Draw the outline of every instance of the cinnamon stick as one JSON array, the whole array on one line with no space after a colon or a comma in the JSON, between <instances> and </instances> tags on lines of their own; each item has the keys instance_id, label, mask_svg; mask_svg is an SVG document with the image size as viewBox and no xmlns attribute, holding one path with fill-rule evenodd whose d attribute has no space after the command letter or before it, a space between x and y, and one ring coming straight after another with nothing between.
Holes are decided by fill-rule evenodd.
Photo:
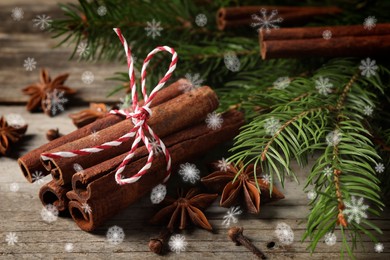
<instances>
[{"instance_id":1,"label":"cinnamon stick","mask_svg":"<svg viewBox=\"0 0 390 260\"><path fill-rule=\"evenodd\" d=\"M82 230L89 231L93 230L102 224L109 218L138 200L164 179L166 163L165 158L163 154L158 154L154 160L151 167L146 174L135 183L119 186L111 173L104 176L88 184L92 193L97 194L93 199L89 199L87 203L92 209L90 213L85 213L82 209L82 204L85 201L76 197L74 192L72 197L73 200L69 202L69 209L72 216L76 223ZM242 113L235 111L229 111L222 116L224 120L221 128L214 130L210 129L203 123L191 128L182 131L182 134L189 134L189 138L168 148L170 152L172 161L172 165L177 165L181 162L191 160L197 155L204 153L216 145L232 138L239 132L239 128L243 125L244 121ZM148 158L144 157L132 163L126 167L123 173L124 177L129 177L135 174L146 162Z\"/></svg>"},{"instance_id":2,"label":"cinnamon stick","mask_svg":"<svg viewBox=\"0 0 390 260\"><path fill-rule=\"evenodd\" d=\"M93 198L99 197L99 192L95 192L100 189L93 189L93 183L91 188L90 184L96 180L103 177L103 176L110 175L108 178L114 178L115 170L127 155L127 152L126 152L118 156L86 169L81 173L77 173L73 175L72 180L72 189L81 199L86 200ZM204 129L199 127L194 129L190 128L178 132L168 136L164 138L164 143L167 147L171 147L177 144L179 144L189 139L194 138L203 133ZM138 148L135 153L133 160L134 161L147 156L148 152L145 146ZM106 186L107 189L114 188L116 185L110 187Z\"/></svg>"},{"instance_id":3,"label":"cinnamon stick","mask_svg":"<svg viewBox=\"0 0 390 260\"><path fill-rule=\"evenodd\" d=\"M63 212L68 211L68 204L69 200L66 196L66 193L71 190L71 186L70 185L66 186L60 186L53 180L46 184L41 187L39 193L39 197L41 201L44 206L50 204L56 206L59 212Z\"/></svg>"},{"instance_id":4,"label":"cinnamon stick","mask_svg":"<svg viewBox=\"0 0 390 260\"><path fill-rule=\"evenodd\" d=\"M271 40L262 42L261 55L262 59L283 58L295 58L319 56L334 57L357 56L369 57L388 54L390 49L390 34L388 35L360 36L357 37L353 36L346 36L333 38L326 40L322 38L302 39L280 40Z\"/></svg>"},{"instance_id":5,"label":"cinnamon stick","mask_svg":"<svg viewBox=\"0 0 390 260\"><path fill-rule=\"evenodd\" d=\"M280 28L279 30L275 30L271 33L267 33L264 31L260 31L259 36L260 46L264 41L277 40L305 39L318 38L323 38L323 32L326 30L330 30L332 34L332 38L344 37L345 36L367 36L386 35L390 35L390 22L385 24L378 24L370 30L365 29L363 25L334 26L308 27L286 28Z\"/></svg>"},{"instance_id":6,"label":"cinnamon stick","mask_svg":"<svg viewBox=\"0 0 390 260\"><path fill-rule=\"evenodd\" d=\"M105 117L74 131L70 133L43 145L29 152L18 159L18 163L23 174L29 182L33 182L33 174L40 171L44 176L50 174L50 169L48 170L41 164L40 157L41 153L54 149L64 144L81 138L89 135L93 132L109 127L123 120L123 117L110 114ZM165 102L183 93L182 86L186 84L191 84L185 79L179 79L179 80L170 85L158 92L151 106L156 106Z\"/></svg>"},{"instance_id":7,"label":"cinnamon stick","mask_svg":"<svg viewBox=\"0 0 390 260\"><path fill-rule=\"evenodd\" d=\"M220 8L217 13L217 26L219 30L223 30L228 28L232 28L244 26L250 26L254 21L251 16L254 14L261 15L260 10L264 8L268 11L269 16L273 9L278 11L279 16L283 18L283 26L295 25L309 21L315 16L324 15L332 15L337 14L343 12L340 8L332 6L326 7L311 7L283 6L243 6L239 7L228 7Z\"/></svg>"},{"instance_id":8,"label":"cinnamon stick","mask_svg":"<svg viewBox=\"0 0 390 260\"><path fill-rule=\"evenodd\" d=\"M91 198L91 193L89 188L89 184L95 180L113 172L120 164L127 155L128 151L122 154L86 169L82 172L75 173L72 177L72 186L73 192L83 200L87 200ZM145 146L138 147L132 160L135 161L146 156L148 152ZM179 139L175 140L170 136L164 138L164 144L168 147L183 140ZM178 137L178 135L173 135L174 137Z\"/></svg>"},{"instance_id":9,"label":"cinnamon stick","mask_svg":"<svg viewBox=\"0 0 390 260\"><path fill-rule=\"evenodd\" d=\"M72 120L74 125L78 128L80 128L93 122L100 118L102 118L106 116L109 112L106 105L103 103L90 103L89 108L87 109L82 110L75 113L69 114L69 116Z\"/></svg>"},{"instance_id":10,"label":"cinnamon stick","mask_svg":"<svg viewBox=\"0 0 390 260\"><path fill-rule=\"evenodd\" d=\"M218 100L216 94L210 87L205 86L189 92L185 93L158 106L152 109L152 115L148 122L148 124L159 137L161 138L194 124L204 119L207 115L218 107ZM126 152L128 151L131 146L134 139L130 139L113 148L89 155L66 158L53 158L47 161L43 162L47 169L52 169L52 178L57 181L57 184L62 185L70 183L71 179L75 172L73 168L74 163L80 164L83 168L87 168ZM99 138L93 138L87 136L66 144L47 152L51 153L59 151L67 151L96 146L106 142L112 141L129 132L134 126L131 120L125 120L98 132Z\"/></svg>"}]
</instances>

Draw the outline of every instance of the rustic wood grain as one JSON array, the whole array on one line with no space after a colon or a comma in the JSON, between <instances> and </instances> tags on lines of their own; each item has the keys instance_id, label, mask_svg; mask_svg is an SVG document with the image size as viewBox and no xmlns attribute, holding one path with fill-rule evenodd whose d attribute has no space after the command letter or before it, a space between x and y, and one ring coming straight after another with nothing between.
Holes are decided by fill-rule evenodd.
<instances>
[{"instance_id":1,"label":"rustic wood grain","mask_svg":"<svg viewBox=\"0 0 390 260\"><path fill-rule=\"evenodd\" d=\"M116 83L104 80L115 72L126 72L126 64L118 62L114 63L98 62L93 63L68 59L74 46L53 48L59 41L51 38L49 34L33 27L31 20L37 15L45 14L56 18L62 14L56 3L77 2L77 0L1 0L0 5L0 77L1 86L0 103L21 105L0 105L0 114L21 113L29 125L26 137L19 145L18 152L14 152L11 158L0 157L0 259L161 259L255 259L253 255L241 246L235 246L226 236L227 228L221 224L227 209L218 207L218 200L206 213L216 231L212 233L194 228L184 233L188 242L187 251L178 255L172 252L160 258L149 252L147 245L149 238L157 235L160 228L151 226L145 221L157 210L150 202L149 198L145 198L113 218L93 233L82 232L70 218L59 218L55 223L49 224L41 220L40 211L42 207L38 197L39 184L30 184L24 179L15 159L20 155L46 142L45 134L48 129L58 127L63 135L75 129L67 115L83 108L74 107L55 117L51 118L39 113L28 113L22 105L28 98L21 94L21 88L38 80L40 67L48 67L52 76L65 72L72 74L66 84L78 90L80 100L87 102L108 102L117 101L119 96L106 98L106 95ZM299 241L305 229L305 221L309 211L308 200L302 189L309 168L298 170L299 185L292 180L286 180L286 189L281 189L287 198L277 203L263 206L259 215L241 215L237 224L245 228L244 233L272 259L339 259L340 235L336 246L328 247L321 241L312 256L306 249L309 243ZM363 246L358 247L356 255L358 259L390 259L390 211L387 207L380 218L374 217L372 222L381 227L384 233L378 237L385 247L384 253L378 254L373 251L373 243L367 237L363 237ZM281 222L289 224L294 231L296 241L291 245L271 250L266 248L268 242L277 240L273 232L276 225ZM108 228L117 224L123 228L126 234L124 242L116 247L106 243L105 234ZM31 72L24 71L23 63L28 56L37 60L37 69ZM10 15L13 7L22 7L24 12L24 19L19 22L13 21ZM81 80L81 74L87 70L93 72L96 77L92 85L86 85ZM16 232L19 242L13 246L6 245L5 236L10 232ZM64 250L65 243L74 243L74 250L69 253ZM18 192L10 192L11 183L17 183L20 187ZM51 176L46 176L43 182L48 182Z\"/></svg>"},{"instance_id":2,"label":"rustic wood grain","mask_svg":"<svg viewBox=\"0 0 390 260\"><path fill-rule=\"evenodd\" d=\"M74 49L74 44L68 46L64 46L53 48L61 41L58 39L52 39L49 33L33 26L32 20L38 15L45 14L53 18L62 16L62 12L57 5L57 3L78 2L75 0L70 0L52 1L48 0L32 1L27 0L19 1L0 1L0 18L1 22L0 29L0 78L1 86L0 103L25 103L29 98L21 93L22 88L39 80L39 69L42 67L48 68L52 76L67 72L71 74L66 83L69 86L78 90L78 94L79 102L110 102L119 101L120 94L108 98L107 96L119 82L110 81L105 79L113 76L115 72L126 72L125 56L122 62L104 62L100 61L96 62L78 60L78 56L70 61L69 59ZM24 18L20 21L14 21L11 17L12 8L19 7L23 9L24 13ZM81 79L81 74L86 71L91 71L95 77L94 82L90 85L84 84ZM23 66L24 62L28 57L36 59L37 64L36 69L32 71L26 71Z\"/></svg>"},{"instance_id":3,"label":"rustic wood grain","mask_svg":"<svg viewBox=\"0 0 390 260\"><path fill-rule=\"evenodd\" d=\"M148 196L119 214L92 233L82 232L70 217L60 217L55 223L49 224L42 220L40 214L42 207L38 197L39 184L30 184L24 178L17 165L15 152L14 158L0 158L0 259L160 259L170 258L193 259L255 259L251 253L241 246L235 246L226 236L228 228L221 224L227 209L219 207L217 201L206 212L211 224L215 229L214 233L198 229L191 229L183 233L186 237L188 244L187 250L179 255L169 253L161 258L149 252L147 245L149 238L158 235L159 228L148 224L147 220L155 213L156 207L152 205ZM287 180L285 189L280 188L287 198L276 203L262 206L259 215L243 215L239 217L239 225L245 228L244 234L248 236L256 246L260 247L270 259L338 259L341 242L337 231L338 241L335 246L327 246L322 240L318 245L315 253L311 255L307 250L308 242L299 242L305 230L306 217L309 211L307 195L302 191L309 168L299 170L297 164L292 164L298 175L299 184L292 180ZM55 117L51 118L43 114L37 113L33 114L26 112L24 106L0 106L0 114L20 113L30 125L27 132L28 140L22 143L20 150L27 151L46 142L45 133L48 128L58 127L65 134L75 129L67 115L83 108L75 107ZM368 237L363 237L363 246L359 246L356 250L357 259L390 259L390 233L390 212L387 208L380 218L370 216L375 224L382 228L384 233L377 238L384 244L385 252L380 254L373 252L374 244ZM295 237L294 243L289 246L281 246L276 249L267 249L267 244L272 241L278 242L273 231L279 222L285 222L293 229ZM108 228L114 225L122 226L127 237L122 244L115 246L108 244L105 237ZM14 246L9 246L5 241L5 236L10 232L15 232L18 237L18 243ZM65 243L74 243L74 250L69 253L64 250ZM18 192L10 192L11 183L18 183L20 188ZM43 182L48 182L51 176L46 176Z\"/></svg>"}]
</instances>

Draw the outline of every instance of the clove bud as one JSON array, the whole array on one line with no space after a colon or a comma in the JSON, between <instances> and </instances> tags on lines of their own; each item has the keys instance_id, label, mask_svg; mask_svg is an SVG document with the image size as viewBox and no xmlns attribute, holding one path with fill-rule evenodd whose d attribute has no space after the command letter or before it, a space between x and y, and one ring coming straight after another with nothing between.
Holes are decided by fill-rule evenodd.
<instances>
[{"instance_id":1,"label":"clove bud","mask_svg":"<svg viewBox=\"0 0 390 260\"><path fill-rule=\"evenodd\" d=\"M58 138L62 136L63 135L59 133L59 129L57 128L55 129L49 129L46 134L47 139L50 141L51 141Z\"/></svg>"},{"instance_id":2,"label":"clove bud","mask_svg":"<svg viewBox=\"0 0 390 260\"><path fill-rule=\"evenodd\" d=\"M243 228L235 227L231 227L228 232L228 236L232 241L236 243L237 246L242 245L244 246L257 256L262 259L266 259L266 257L263 252L252 244L248 238L243 235Z\"/></svg>"},{"instance_id":3,"label":"clove bud","mask_svg":"<svg viewBox=\"0 0 390 260\"><path fill-rule=\"evenodd\" d=\"M172 233L169 229L165 228L163 228L160 232L159 236L156 238L151 238L149 242L149 247L150 251L155 253L158 254L162 254L166 241L168 241Z\"/></svg>"}]
</instances>

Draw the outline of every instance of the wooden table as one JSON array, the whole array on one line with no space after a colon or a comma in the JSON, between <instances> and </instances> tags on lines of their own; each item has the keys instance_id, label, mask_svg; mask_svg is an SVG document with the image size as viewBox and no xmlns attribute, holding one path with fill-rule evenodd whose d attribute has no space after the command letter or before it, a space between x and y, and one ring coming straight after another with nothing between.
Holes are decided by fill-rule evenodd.
<instances>
[{"instance_id":1,"label":"wooden table","mask_svg":"<svg viewBox=\"0 0 390 260\"><path fill-rule=\"evenodd\" d=\"M27 183L18 167L16 160L18 153L14 153L12 158L0 157L0 259L154 259L159 257L149 252L147 245L149 238L158 234L159 229L148 225L146 220L150 218L155 209L147 198L132 206L106 223L95 232L89 233L80 230L70 218L59 218L56 222L49 224L43 221L40 215L42 207L37 195L40 185ZM63 72L72 73L67 84L79 90L79 97L84 101L111 101L118 100L118 96L109 99L105 98L108 91L112 89L110 83L103 80L114 72L127 70L123 64L91 63L68 61L72 48L51 49L58 42L50 38L48 34L32 27L31 19L37 15L46 14L55 17L60 13L54 2L46 0L32 1L24 0L20 1L3 0L0 4L0 15L2 22L0 29L0 79L1 83L0 106L0 114L17 113L21 114L29 124L27 134L17 151L22 154L46 142L45 133L48 129L58 127L62 133L67 133L75 129L67 115L83 107L73 107L58 116L51 118L43 114L31 114L26 111L24 105L28 98L20 93L23 87L38 80L38 68L43 66L49 68L53 76ZM286 180L286 188L281 190L287 198L278 203L262 206L259 216L241 215L237 224L245 228L245 234L272 259L339 259L340 238L335 246L327 246L322 240L318 245L315 253L311 255L306 249L308 242L301 243L300 239L305 229L305 220L309 211L309 200L302 190L309 168L299 170L295 164L301 185L291 180ZM241 246L236 246L226 238L228 228L221 224L227 209L219 207L216 201L206 214L215 230L215 234L199 229L192 229L183 233L188 243L186 251L180 254L169 253L159 258L204 259L254 259L253 255ZM364 247L359 246L356 252L357 259L390 259L390 232L389 228L390 212L387 208L381 218L372 220L385 232L379 238L385 248L383 254L374 253L374 243L364 236ZM267 244L272 241L278 242L274 232L276 225L284 221L293 229L295 237L294 243L289 246L280 246L276 249L268 249ZM107 243L105 235L108 228L114 225L122 226L126 235L124 242L116 246ZM22 7L24 11L24 19L18 23L10 18L11 10L15 7ZM23 67L23 61L28 57L34 57L38 63L35 71L27 72ZM93 85L82 84L81 75L86 70L94 72L95 78ZM7 244L5 237L10 232L15 232L19 241L13 246ZM68 243L73 243L73 252L67 252L64 247ZM10 190L10 185L19 185L19 190L15 192ZM44 182L50 181L50 177L45 177Z\"/></svg>"}]
</instances>

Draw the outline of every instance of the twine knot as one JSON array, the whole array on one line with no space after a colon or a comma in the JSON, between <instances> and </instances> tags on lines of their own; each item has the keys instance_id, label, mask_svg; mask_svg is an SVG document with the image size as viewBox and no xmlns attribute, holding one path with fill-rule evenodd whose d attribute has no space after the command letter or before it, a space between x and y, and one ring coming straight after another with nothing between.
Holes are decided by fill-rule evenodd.
<instances>
[{"instance_id":1,"label":"twine knot","mask_svg":"<svg viewBox=\"0 0 390 260\"><path fill-rule=\"evenodd\" d=\"M136 125L139 121L143 121L145 124L148 119L149 119L152 114L151 108L144 106L143 107L137 108L135 112L129 114L129 115L125 117L128 118L136 119L136 121L133 121L134 125Z\"/></svg>"}]
</instances>

